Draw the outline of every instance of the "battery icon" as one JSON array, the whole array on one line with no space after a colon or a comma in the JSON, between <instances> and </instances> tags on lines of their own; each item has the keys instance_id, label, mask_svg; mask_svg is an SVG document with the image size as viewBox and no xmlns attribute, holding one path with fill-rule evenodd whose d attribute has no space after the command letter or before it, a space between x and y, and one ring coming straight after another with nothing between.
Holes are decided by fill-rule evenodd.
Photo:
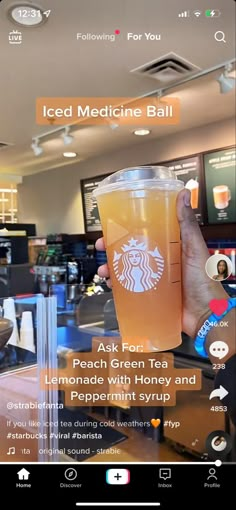
<instances>
[{"instance_id":1,"label":"battery icon","mask_svg":"<svg viewBox=\"0 0 236 510\"><path fill-rule=\"evenodd\" d=\"M208 17L215 18L220 16L221 14L221 12L217 9L209 9L205 11L205 16Z\"/></svg>"}]
</instances>

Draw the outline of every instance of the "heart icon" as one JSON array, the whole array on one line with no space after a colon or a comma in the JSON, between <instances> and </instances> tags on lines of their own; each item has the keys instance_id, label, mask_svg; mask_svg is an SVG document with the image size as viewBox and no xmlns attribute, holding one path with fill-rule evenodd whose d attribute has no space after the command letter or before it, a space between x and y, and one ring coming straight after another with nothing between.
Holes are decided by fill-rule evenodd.
<instances>
[{"instance_id":1,"label":"heart icon","mask_svg":"<svg viewBox=\"0 0 236 510\"><path fill-rule=\"evenodd\" d=\"M228 305L228 301L226 299L222 299L218 300L216 299L214 299L210 301L209 306L210 310L215 314L218 316L222 315L227 309Z\"/></svg>"},{"instance_id":2,"label":"heart icon","mask_svg":"<svg viewBox=\"0 0 236 510\"><path fill-rule=\"evenodd\" d=\"M151 419L151 420L150 422L153 427L156 428L160 425L161 421L160 419Z\"/></svg>"}]
</instances>

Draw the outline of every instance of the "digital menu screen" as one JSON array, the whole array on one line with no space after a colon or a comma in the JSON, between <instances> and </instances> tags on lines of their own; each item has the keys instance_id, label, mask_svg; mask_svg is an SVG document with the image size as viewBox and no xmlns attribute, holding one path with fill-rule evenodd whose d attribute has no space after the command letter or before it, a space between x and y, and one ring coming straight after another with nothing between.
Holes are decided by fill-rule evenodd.
<instances>
[{"instance_id":1,"label":"digital menu screen","mask_svg":"<svg viewBox=\"0 0 236 510\"><path fill-rule=\"evenodd\" d=\"M208 217L209 224L226 223L231 223L236 222L236 152L235 147L210 153L204 155L205 178L206 184L206 193Z\"/></svg>"},{"instance_id":2,"label":"digital menu screen","mask_svg":"<svg viewBox=\"0 0 236 510\"><path fill-rule=\"evenodd\" d=\"M190 189L191 195L191 205L195 213L195 215L199 223L202 224L203 222L203 211L202 207L203 189L201 160L201 156L193 156L165 163L168 167L176 173L178 179L184 182L186 188Z\"/></svg>"},{"instance_id":3,"label":"digital menu screen","mask_svg":"<svg viewBox=\"0 0 236 510\"><path fill-rule=\"evenodd\" d=\"M81 187L83 207L85 228L85 232L90 232L101 231L102 228L99 216L97 201L93 196L93 192L97 187L100 182L109 175L104 175L96 177L85 179L81 181Z\"/></svg>"}]
</instances>

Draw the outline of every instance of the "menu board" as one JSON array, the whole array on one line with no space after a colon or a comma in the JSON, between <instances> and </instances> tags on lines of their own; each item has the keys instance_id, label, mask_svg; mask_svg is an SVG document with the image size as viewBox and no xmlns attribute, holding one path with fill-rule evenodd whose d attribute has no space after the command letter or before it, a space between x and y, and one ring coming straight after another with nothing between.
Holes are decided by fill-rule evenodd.
<instances>
[{"instance_id":1,"label":"menu board","mask_svg":"<svg viewBox=\"0 0 236 510\"><path fill-rule=\"evenodd\" d=\"M236 152L235 147L210 153L204 155L206 189L208 220L209 224L226 223L236 222Z\"/></svg>"},{"instance_id":2,"label":"menu board","mask_svg":"<svg viewBox=\"0 0 236 510\"><path fill-rule=\"evenodd\" d=\"M167 163L167 166L176 173L178 179L184 182L186 188L190 189L191 195L191 205L195 213L197 221L201 224L203 223L203 210L202 206L203 192L203 187L201 167L201 156L194 156L171 161Z\"/></svg>"},{"instance_id":3,"label":"menu board","mask_svg":"<svg viewBox=\"0 0 236 510\"><path fill-rule=\"evenodd\" d=\"M100 176L86 179L81 181L81 188L83 205L84 215L85 231L90 232L101 231L102 228L99 216L98 208L96 199L93 196L93 192L97 187L100 182L106 177L108 176L108 174Z\"/></svg>"}]
</instances>

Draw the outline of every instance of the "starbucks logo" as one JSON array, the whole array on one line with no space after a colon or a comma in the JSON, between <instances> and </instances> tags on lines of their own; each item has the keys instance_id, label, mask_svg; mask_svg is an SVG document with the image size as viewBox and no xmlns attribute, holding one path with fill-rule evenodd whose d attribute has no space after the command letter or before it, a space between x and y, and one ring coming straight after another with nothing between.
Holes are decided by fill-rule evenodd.
<instances>
[{"instance_id":1,"label":"starbucks logo","mask_svg":"<svg viewBox=\"0 0 236 510\"><path fill-rule=\"evenodd\" d=\"M147 245L145 242L132 238L127 243L122 245L120 252L114 251L113 264L115 275L120 284L129 291L136 292L144 292L157 287L157 285L162 275L164 268L164 260L156 246L153 251L147 249Z\"/></svg>"}]
</instances>

